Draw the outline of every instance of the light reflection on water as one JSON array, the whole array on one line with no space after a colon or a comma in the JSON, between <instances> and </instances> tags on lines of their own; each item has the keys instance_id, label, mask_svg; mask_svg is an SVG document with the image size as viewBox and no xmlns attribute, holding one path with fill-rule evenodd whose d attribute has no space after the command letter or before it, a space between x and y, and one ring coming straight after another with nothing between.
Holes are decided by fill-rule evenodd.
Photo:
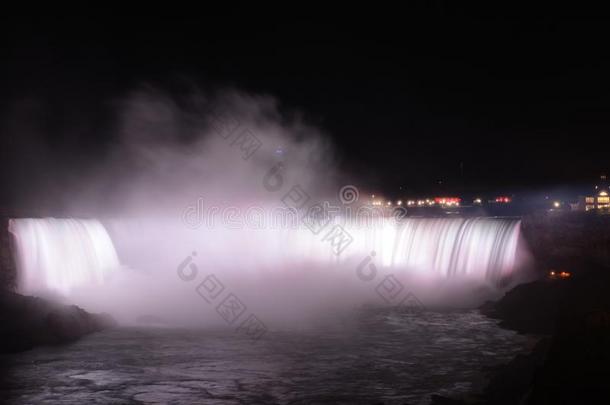
<instances>
[{"instance_id":1,"label":"light reflection on water","mask_svg":"<svg viewBox=\"0 0 610 405\"><path fill-rule=\"evenodd\" d=\"M498 327L495 322L474 311L425 312L418 314L369 309L360 311L354 316L297 331L271 331L257 342L230 330L204 330L121 328L92 335L71 345L41 348L5 358L9 367L3 395L8 403L61 403L66 404L111 403L300 404L322 403L367 404L376 403L399 404L426 404L431 394L459 396L468 393L481 378L483 368L506 362L524 347L526 338Z\"/></svg>"}]
</instances>

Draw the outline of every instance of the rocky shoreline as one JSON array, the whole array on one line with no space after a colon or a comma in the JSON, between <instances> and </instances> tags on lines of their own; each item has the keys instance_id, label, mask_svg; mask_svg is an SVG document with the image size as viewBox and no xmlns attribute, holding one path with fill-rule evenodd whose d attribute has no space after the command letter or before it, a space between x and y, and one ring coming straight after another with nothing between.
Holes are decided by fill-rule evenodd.
<instances>
[{"instance_id":1,"label":"rocky shoreline","mask_svg":"<svg viewBox=\"0 0 610 405\"><path fill-rule=\"evenodd\" d=\"M432 397L432 404L438 405L447 404L539 405L564 404L610 404L610 293L610 268L594 264L586 264L568 279L543 279L520 285L509 291L498 302L488 302L480 308L485 315L499 320L502 327L537 337L538 341L530 353L516 356L511 362L490 371L488 382L482 393L470 400L457 400L439 397Z\"/></svg>"},{"instance_id":2,"label":"rocky shoreline","mask_svg":"<svg viewBox=\"0 0 610 405\"><path fill-rule=\"evenodd\" d=\"M59 344L71 342L91 333L113 327L117 324L108 314L91 314L75 305L62 305L37 297L25 296L9 291L0 291L0 323L2 327L0 331L0 353L13 353L28 350L37 346Z\"/></svg>"}]
</instances>

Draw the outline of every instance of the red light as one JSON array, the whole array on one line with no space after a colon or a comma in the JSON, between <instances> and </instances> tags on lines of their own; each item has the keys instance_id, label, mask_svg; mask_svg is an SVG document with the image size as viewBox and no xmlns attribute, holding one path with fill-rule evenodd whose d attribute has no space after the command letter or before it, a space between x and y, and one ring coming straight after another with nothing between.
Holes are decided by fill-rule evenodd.
<instances>
[{"instance_id":1,"label":"red light","mask_svg":"<svg viewBox=\"0 0 610 405\"><path fill-rule=\"evenodd\" d=\"M461 198L457 197L435 197L434 200L436 204L457 204L461 202Z\"/></svg>"},{"instance_id":2,"label":"red light","mask_svg":"<svg viewBox=\"0 0 610 405\"><path fill-rule=\"evenodd\" d=\"M506 196L498 196L500 197L496 197L495 202L498 203L509 203L511 202L511 198Z\"/></svg>"}]
</instances>

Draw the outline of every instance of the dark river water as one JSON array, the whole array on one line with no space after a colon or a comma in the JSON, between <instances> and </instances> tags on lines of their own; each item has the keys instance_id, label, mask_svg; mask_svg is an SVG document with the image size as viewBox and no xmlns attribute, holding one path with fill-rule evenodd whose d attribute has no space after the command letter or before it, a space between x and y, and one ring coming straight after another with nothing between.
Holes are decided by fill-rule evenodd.
<instances>
[{"instance_id":1,"label":"dark river water","mask_svg":"<svg viewBox=\"0 0 610 405\"><path fill-rule=\"evenodd\" d=\"M39 348L23 353L4 357L5 370L1 391L3 404L135 404L142 403L179 404L187 403L208 404L427 404L432 394L460 397L468 393L480 384L485 369L506 362L526 346L526 338L498 327L496 323L474 311L425 312L416 314L384 310L362 310L352 316L289 332L271 330L257 342L232 330L200 330L124 327L91 335L73 344Z\"/></svg>"}]
</instances>

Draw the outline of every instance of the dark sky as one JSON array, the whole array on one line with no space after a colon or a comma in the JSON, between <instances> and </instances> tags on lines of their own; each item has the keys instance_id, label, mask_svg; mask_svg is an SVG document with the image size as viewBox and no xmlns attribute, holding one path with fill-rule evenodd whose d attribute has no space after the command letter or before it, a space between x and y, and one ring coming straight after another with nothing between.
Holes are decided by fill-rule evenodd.
<instances>
[{"instance_id":1,"label":"dark sky","mask_svg":"<svg viewBox=\"0 0 610 405\"><path fill-rule=\"evenodd\" d=\"M7 121L14 101L33 97L47 102L45 123L50 143L71 144L68 127L92 128L88 138L75 141L83 154L106 142L107 101L146 81L177 92L185 77L204 87L231 85L248 91L274 94L287 109L301 109L309 121L330 132L340 151L342 166L371 186L390 189L433 190L441 179L449 190L519 189L588 183L609 169L606 141L610 128L610 45L610 22L591 11L589 17L571 10L535 12L529 9L460 10L437 3L428 6L378 12L365 9L357 16L347 10L331 16L326 10L271 10L262 17L237 5L230 13L192 12L188 18L168 16L110 17L3 17L0 77L2 120Z\"/></svg>"}]
</instances>

